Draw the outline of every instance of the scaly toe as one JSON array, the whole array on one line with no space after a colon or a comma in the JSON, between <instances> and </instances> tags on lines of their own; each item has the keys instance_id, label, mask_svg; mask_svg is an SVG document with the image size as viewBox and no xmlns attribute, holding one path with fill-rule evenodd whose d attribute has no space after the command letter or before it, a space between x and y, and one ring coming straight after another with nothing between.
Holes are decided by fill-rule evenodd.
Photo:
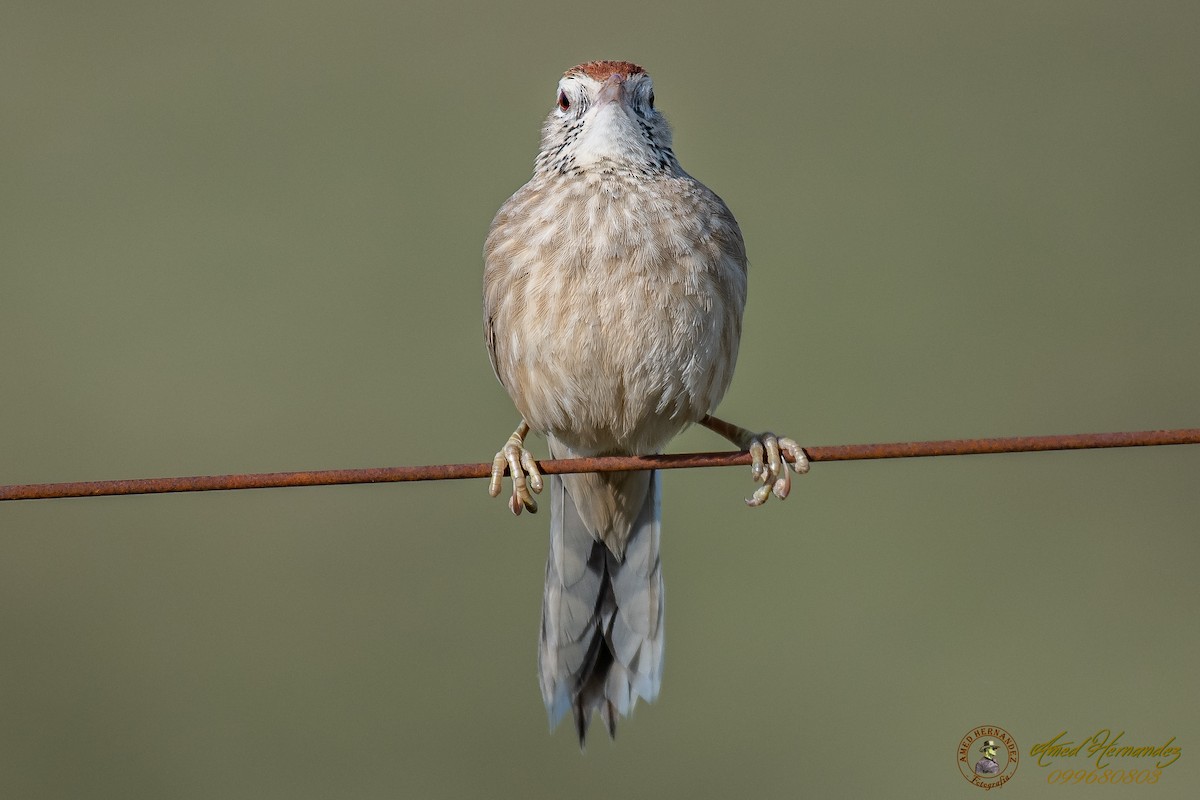
<instances>
[{"instance_id":1,"label":"scaly toe","mask_svg":"<svg viewBox=\"0 0 1200 800\"><path fill-rule=\"evenodd\" d=\"M753 480L757 481L761 480L765 469L764 458L764 447L762 442L756 437L751 443L748 449L752 457L752 467L751 471Z\"/></svg>"},{"instance_id":2,"label":"scaly toe","mask_svg":"<svg viewBox=\"0 0 1200 800\"><path fill-rule=\"evenodd\" d=\"M766 451L768 475L768 480L773 483L779 479L781 473L786 473L786 467L783 463L778 439L775 435L768 433L763 435Z\"/></svg>"},{"instance_id":3,"label":"scaly toe","mask_svg":"<svg viewBox=\"0 0 1200 800\"><path fill-rule=\"evenodd\" d=\"M533 457L523 446L524 436L529 429L527 424L523 423L494 457L489 485L489 494L494 497L499 495L505 470L509 472L513 484L512 493L508 503L510 509L515 515L519 515L523 509L535 514L539 507L530 492L539 493L543 487L543 479Z\"/></svg>"},{"instance_id":4,"label":"scaly toe","mask_svg":"<svg viewBox=\"0 0 1200 800\"><path fill-rule=\"evenodd\" d=\"M780 447L790 456L792 469L798 474L805 474L809 471L810 463L804 450L796 441L789 438L784 438L779 440Z\"/></svg>"},{"instance_id":5,"label":"scaly toe","mask_svg":"<svg viewBox=\"0 0 1200 800\"><path fill-rule=\"evenodd\" d=\"M746 505L752 507L757 507L763 505L769 497L771 493L770 484L765 484L757 489L751 497L745 500Z\"/></svg>"},{"instance_id":6,"label":"scaly toe","mask_svg":"<svg viewBox=\"0 0 1200 800\"><path fill-rule=\"evenodd\" d=\"M506 466L506 461L503 451L499 451L494 457L488 491L491 497L496 497L500 494L502 487L502 481Z\"/></svg>"},{"instance_id":7,"label":"scaly toe","mask_svg":"<svg viewBox=\"0 0 1200 800\"><path fill-rule=\"evenodd\" d=\"M764 504L772 494L782 500L788 496L792 487L791 471L802 475L810 469L807 456L797 442L789 438L780 438L771 433L767 432L752 438L749 448L752 456L752 480L762 484L746 502L748 506L756 507Z\"/></svg>"},{"instance_id":8,"label":"scaly toe","mask_svg":"<svg viewBox=\"0 0 1200 800\"><path fill-rule=\"evenodd\" d=\"M542 476L532 455L529 451L523 449L521 457L521 465L523 469L527 474L529 487L533 493L540 493L544 486Z\"/></svg>"},{"instance_id":9,"label":"scaly toe","mask_svg":"<svg viewBox=\"0 0 1200 800\"><path fill-rule=\"evenodd\" d=\"M775 482L773 486L773 493L781 500L786 499L791 490L792 482L791 474L785 464L781 470L781 475Z\"/></svg>"}]
</instances>

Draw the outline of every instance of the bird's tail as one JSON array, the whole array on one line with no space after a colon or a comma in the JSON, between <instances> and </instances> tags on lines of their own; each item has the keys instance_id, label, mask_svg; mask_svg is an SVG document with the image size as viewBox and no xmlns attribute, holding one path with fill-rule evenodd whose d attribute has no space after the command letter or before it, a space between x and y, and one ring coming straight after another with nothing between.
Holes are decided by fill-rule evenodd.
<instances>
[{"instance_id":1,"label":"bird's tail","mask_svg":"<svg viewBox=\"0 0 1200 800\"><path fill-rule=\"evenodd\" d=\"M659 693L663 659L663 585L659 553L660 525L660 478L657 472L616 473L550 476L551 528L539 649L539 666L542 694L553 729L571 709L582 749L593 711L598 709L610 735L614 737L617 718L629 714L639 697L651 702Z\"/></svg>"}]
</instances>

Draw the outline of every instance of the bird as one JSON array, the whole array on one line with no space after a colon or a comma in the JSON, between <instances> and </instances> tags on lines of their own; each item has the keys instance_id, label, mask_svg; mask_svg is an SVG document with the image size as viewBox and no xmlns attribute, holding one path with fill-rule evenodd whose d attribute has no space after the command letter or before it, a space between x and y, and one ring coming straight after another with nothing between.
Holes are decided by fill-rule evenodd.
<instances>
[{"instance_id":1,"label":"bird","mask_svg":"<svg viewBox=\"0 0 1200 800\"><path fill-rule=\"evenodd\" d=\"M657 107L652 79L641 66L627 61L599 60L576 65L563 74L542 131L532 177L503 204L492 221L484 248L483 313L485 340L493 370L523 419L493 460L489 493L498 497L506 471L513 483L509 506L513 514L539 509L534 495L548 489L551 513L538 657L540 687L552 731L570 710L581 750L596 711L613 739L618 718L628 716L639 698L651 702L659 695L663 665L663 581L660 555L661 483L657 471L542 475L525 440L532 431L545 436L551 458L657 454L683 429L698 422L752 454L751 476L759 485L746 504L759 507L772 495L786 499L792 484L789 471L808 472L808 457L794 439L753 432L711 416L733 379L747 290L747 254L740 228L724 200L682 169L673 150L670 125Z\"/></svg>"}]
</instances>

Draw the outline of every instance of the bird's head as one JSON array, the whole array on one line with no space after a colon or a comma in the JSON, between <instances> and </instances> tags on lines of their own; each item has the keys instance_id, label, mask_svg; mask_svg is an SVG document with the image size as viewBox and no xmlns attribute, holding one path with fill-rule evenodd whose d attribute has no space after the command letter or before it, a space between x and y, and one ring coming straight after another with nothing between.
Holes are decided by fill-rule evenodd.
<instances>
[{"instance_id":1,"label":"bird's head","mask_svg":"<svg viewBox=\"0 0 1200 800\"><path fill-rule=\"evenodd\" d=\"M537 162L538 171L570 173L600 169L621 169L647 173L678 170L671 146L671 132L665 117L656 109L653 85L650 76L639 65L621 61L593 61L573 67L565 73L559 83L555 103L543 127L541 148Z\"/></svg>"}]
</instances>

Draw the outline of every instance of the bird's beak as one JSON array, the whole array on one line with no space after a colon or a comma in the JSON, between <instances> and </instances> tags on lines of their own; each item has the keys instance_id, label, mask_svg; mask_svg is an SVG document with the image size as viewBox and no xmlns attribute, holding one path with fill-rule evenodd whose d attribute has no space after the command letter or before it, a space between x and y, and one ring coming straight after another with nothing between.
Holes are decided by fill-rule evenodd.
<instances>
[{"instance_id":1,"label":"bird's beak","mask_svg":"<svg viewBox=\"0 0 1200 800\"><path fill-rule=\"evenodd\" d=\"M596 105L598 106L610 103L622 104L624 93L625 78L619 74L614 73L606 80L597 96Z\"/></svg>"}]
</instances>

